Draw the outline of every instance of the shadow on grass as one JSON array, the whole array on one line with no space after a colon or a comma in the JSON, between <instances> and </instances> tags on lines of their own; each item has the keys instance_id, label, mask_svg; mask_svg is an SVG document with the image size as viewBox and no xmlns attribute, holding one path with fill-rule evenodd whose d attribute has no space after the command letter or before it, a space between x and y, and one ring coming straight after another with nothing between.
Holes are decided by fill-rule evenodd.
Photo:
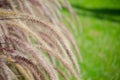
<instances>
[{"instance_id":1,"label":"shadow on grass","mask_svg":"<svg viewBox=\"0 0 120 80\"><path fill-rule=\"evenodd\" d=\"M72 5L76 10L79 15L85 16L89 16L94 17L100 19L106 19L110 21L116 22L120 22L120 9L109 9L105 8L101 9L92 9L79 6L75 5Z\"/></svg>"}]
</instances>

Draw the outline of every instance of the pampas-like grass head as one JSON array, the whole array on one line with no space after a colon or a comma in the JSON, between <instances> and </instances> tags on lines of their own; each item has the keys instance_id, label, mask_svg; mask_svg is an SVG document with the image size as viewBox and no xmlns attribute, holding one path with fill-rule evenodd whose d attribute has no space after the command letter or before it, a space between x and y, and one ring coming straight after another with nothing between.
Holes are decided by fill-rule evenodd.
<instances>
[{"instance_id":1,"label":"pampas-like grass head","mask_svg":"<svg viewBox=\"0 0 120 80\"><path fill-rule=\"evenodd\" d=\"M71 16L76 16L76 15L69 3L65 0L0 0L0 80L69 80L73 79L76 80L80 80L80 71L78 62L76 58L80 59L81 60L79 51L76 44L74 39L70 32L66 27L63 21L62 21L64 18L61 13L60 11L64 6L71 14Z\"/></svg>"}]
</instances>

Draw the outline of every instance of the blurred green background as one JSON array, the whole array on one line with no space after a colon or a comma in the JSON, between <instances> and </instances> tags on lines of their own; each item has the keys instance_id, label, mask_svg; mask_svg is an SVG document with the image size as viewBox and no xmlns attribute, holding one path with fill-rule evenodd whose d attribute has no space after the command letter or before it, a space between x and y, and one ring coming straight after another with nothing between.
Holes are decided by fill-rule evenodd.
<instances>
[{"instance_id":1,"label":"blurred green background","mask_svg":"<svg viewBox=\"0 0 120 80\"><path fill-rule=\"evenodd\" d=\"M83 80L120 80L120 0L69 0L72 6L79 16L81 27L79 31L79 27L76 27L77 35L75 35L75 38L79 47L81 54L83 58L83 62L81 63L79 62L81 70L81 76ZM65 11L63 11L63 12L69 16L69 14ZM74 31L73 33L75 33Z\"/></svg>"}]
</instances>

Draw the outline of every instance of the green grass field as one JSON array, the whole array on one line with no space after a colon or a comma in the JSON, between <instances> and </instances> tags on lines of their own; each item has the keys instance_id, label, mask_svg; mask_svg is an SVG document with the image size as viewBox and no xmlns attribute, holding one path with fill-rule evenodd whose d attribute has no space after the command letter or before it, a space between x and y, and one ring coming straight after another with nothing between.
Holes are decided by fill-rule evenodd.
<instances>
[{"instance_id":1,"label":"green grass field","mask_svg":"<svg viewBox=\"0 0 120 80\"><path fill-rule=\"evenodd\" d=\"M78 34L74 36L75 37L79 46L80 51L83 58L83 62L81 63L79 63L81 68L81 72L82 78L84 80L120 80L120 1L118 0L70 0L71 4L79 16L79 18L81 22L81 30L80 32L77 26L76 29Z\"/></svg>"}]
</instances>

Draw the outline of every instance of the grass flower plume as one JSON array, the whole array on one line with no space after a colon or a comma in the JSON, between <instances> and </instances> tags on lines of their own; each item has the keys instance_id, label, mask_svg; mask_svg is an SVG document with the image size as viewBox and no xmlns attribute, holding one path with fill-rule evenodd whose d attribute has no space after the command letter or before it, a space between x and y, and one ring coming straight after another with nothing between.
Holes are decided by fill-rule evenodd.
<instances>
[{"instance_id":1,"label":"grass flower plume","mask_svg":"<svg viewBox=\"0 0 120 80\"><path fill-rule=\"evenodd\" d=\"M64 18L60 11L63 7L67 9L73 17L77 15L75 13L74 11L70 5L66 0L0 0L0 79L3 80L74 80L80 80L80 71L76 56L78 56L80 61L81 57L80 54L74 39L72 35L68 29L63 21ZM76 19L77 21L77 17L75 17ZM71 24L73 24L72 21Z\"/></svg>"}]
</instances>

